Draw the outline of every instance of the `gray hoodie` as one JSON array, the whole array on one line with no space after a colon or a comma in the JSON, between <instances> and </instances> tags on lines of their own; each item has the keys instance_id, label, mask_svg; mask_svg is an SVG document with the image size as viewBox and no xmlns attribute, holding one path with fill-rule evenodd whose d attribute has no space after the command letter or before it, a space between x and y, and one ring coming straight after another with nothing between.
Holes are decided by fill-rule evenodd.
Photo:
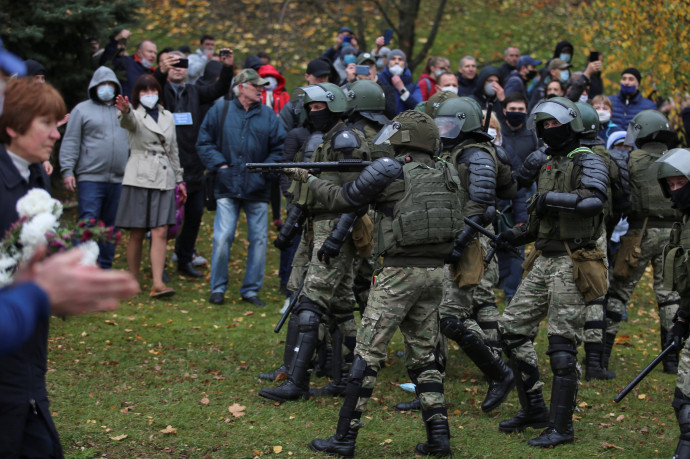
<instances>
[{"instance_id":1,"label":"gray hoodie","mask_svg":"<svg viewBox=\"0 0 690 459\"><path fill-rule=\"evenodd\" d=\"M76 176L77 181L87 181L111 183L121 183L129 153L129 143L127 131L121 127L117 117L118 110L114 106L102 103L97 96L97 86L104 82L113 82L116 86L116 95L122 93L122 88L113 70L102 65L95 71L88 88L89 99L78 104L71 112L59 153L61 171L64 177Z\"/></svg>"}]
</instances>

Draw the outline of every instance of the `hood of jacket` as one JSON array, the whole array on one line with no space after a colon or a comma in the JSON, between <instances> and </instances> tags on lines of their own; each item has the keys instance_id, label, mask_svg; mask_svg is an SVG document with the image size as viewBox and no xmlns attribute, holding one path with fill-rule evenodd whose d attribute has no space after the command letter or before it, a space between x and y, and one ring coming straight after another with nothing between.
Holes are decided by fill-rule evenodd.
<instances>
[{"instance_id":1,"label":"hood of jacket","mask_svg":"<svg viewBox=\"0 0 690 459\"><path fill-rule=\"evenodd\" d=\"M218 61L210 60L205 67L202 76L194 83L200 85L209 85L215 83L218 79L220 75L223 68L223 65Z\"/></svg>"},{"instance_id":2,"label":"hood of jacket","mask_svg":"<svg viewBox=\"0 0 690 459\"><path fill-rule=\"evenodd\" d=\"M556 45L554 53L553 58L560 58L560 55L563 49L568 47L573 50L573 57L574 55L574 47L571 42L570 42L566 40L562 40Z\"/></svg>"},{"instance_id":3,"label":"hood of jacket","mask_svg":"<svg viewBox=\"0 0 690 459\"><path fill-rule=\"evenodd\" d=\"M484 92L484 87L485 83L489 76L494 75L498 77L498 82L503 88L503 83L498 68L491 66L485 66L478 75L475 80L476 84L474 94L483 100L487 98L486 94Z\"/></svg>"},{"instance_id":4,"label":"hood of jacket","mask_svg":"<svg viewBox=\"0 0 690 459\"><path fill-rule=\"evenodd\" d=\"M285 79L279 72L276 68L269 64L265 64L259 68L258 72L259 76L265 79L268 76L276 78L277 82L277 86L274 92L279 92L284 91L285 85Z\"/></svg>"},{"instance_id":5,"label":"hood of jacket","mask_svg":"<svg viewBox=\"0 0 690 459\"><path fill-rule=\"evenodd\" d=\"M116 86L115 96L122 93L122 87L113 70L105 66L100 66L94 73L88 87L88 95L90 99L98 103L102 103L98 98L96 90L97 86L105 82L113 82Z\"/></svg>"}]
</instances>

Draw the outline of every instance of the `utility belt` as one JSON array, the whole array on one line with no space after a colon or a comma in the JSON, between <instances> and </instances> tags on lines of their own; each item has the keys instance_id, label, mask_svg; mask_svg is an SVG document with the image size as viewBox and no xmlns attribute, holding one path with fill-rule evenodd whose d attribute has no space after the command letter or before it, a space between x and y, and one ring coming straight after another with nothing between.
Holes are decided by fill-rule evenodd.
<instances>
[{"instance_id":1,"label":"utility belt","mask_svg":"<svg viewBox=\"0 0 690 459\"><path fill-rule=\"evenodd\" d=\"M382 263L382 267L442 267L444 263L443 259L431 257L421 257L399 256L384 256Z\"/></svg>"},{"instance_id":2,"label":"utility belt","mask_svg":"<svg viewBox=\"0 0 690 459\"><path fill-rule=\"evenodd\" d=\"M342 213L317 213L319 214L311 215L310 218L313 222L317 222L319 221L337 219L341 217Z\"/></svg>"},{"instance_id":3,"label":"utility belt","mask_svg":"<svg viewBox=\"0 0 690 459\"><path fill-rule=\"evenodd\" d=\"M675 221L666 219L656 219L648 218L646 224L646 228L672 228ZM645 219L630 219L629 217L628 221L629 225L629 229L633 230L642 229L645 225Z\"/></svg>"}]
</instances>

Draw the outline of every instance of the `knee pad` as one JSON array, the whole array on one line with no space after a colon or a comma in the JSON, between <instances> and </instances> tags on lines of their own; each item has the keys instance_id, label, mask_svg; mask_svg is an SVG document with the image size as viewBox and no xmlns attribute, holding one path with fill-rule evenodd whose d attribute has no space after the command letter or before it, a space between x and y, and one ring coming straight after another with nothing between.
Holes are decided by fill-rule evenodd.
<instances>
[{"instance_id":1,"label":"knee pad","mask_svg":"<svg viewBox=\"0 0 690 459\"><path fill-rule=\"evenodd\" d=\"M686 436L684 437L690 438L690 405L685 404L680 407L681 408L676 410L676 414L678 422L680 428L681 436Z\"/></svg>"},{"instance_id":2,"label":"knee pad","mask_svg":"<svg viewBox=\"0 0 690 459\"><path fill-rule=\"evenodd\" d=\"M462 341L464 335L468 333L468 331L461 320L451 317L447 317L440 320L440 330L442 334L449 338L459 342Z\"/></svg>"},{"instance_id":3,"label":"knee pad","mask_svg":"<svg viewBox=\"0 0 690 459\"><path fill-rule=\"evenodd\" d=\"M298 315L298 328L300 332L318 332L321 316L313 311L305 309L300 311Z\"/></svg>"},{"instance_id":4,"label":"knee pad","mask_svg":"<svg viewBox=\"0 0 690 459\"><path fill-rule=\"evenodd\" d=\"M558 336L549 336L549 346L546 354L550 356L550 363L554 375L563 376L574 374L576 373L577 357L577 349L571 341L565 338Z\"/></svg>"}]
</instances>

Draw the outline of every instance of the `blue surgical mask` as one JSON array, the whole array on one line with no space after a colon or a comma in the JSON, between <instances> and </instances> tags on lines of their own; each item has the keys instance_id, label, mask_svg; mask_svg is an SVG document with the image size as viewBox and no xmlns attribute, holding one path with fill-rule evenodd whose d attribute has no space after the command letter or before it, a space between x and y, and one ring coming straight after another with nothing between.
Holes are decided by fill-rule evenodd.
<instances>
[{"instance_id":1,"label":"blue surgical mask","mask_svg":"<svg viewBox=\"0 0 690 459\"><path fill-rule=\"evenodd\" d=\"M115 96L115 88L108 84L104 84L97 87L97 96L99 100L103 102L107 102L113 100Z\"/></svg>"},{"instance_id":2,"label":"blue surgical mask","mask_svg":"<svg viewBox=\"0 0 690 459\"><path fill-rule=\"evenodd\" d=\"M347 65L356 63L356 56L352 54L346 54L343 59L345 64Z\"/></svg>"},{"instance_id":3,"label":"blue surgical mask","mask_svg":"<svg viewBox=\"0 0 690 459\"><path fill-rule=\"evenodd\" d=\"M571 59L571 54L561 53L559 57L559 58L568 63L569 63Z\"/></svg>"},{"instance_id":4,"label":"blue surgical mask","mask_svg":"<svg viewBox=\"0 0 690 459\"><path fill-rule=\"evenodd\" d=\"M569 75L569 70L565 69L560 71L560 81L564 83L565 83L568 81L570 74Z\"/></svg>"},{"instance_id":5,"label":"blue surgical mask","mask_svg":"<svg viewBox=\"0 0 690 459\"><path fill-rule=\"evenodd\" d=\"M637 90L637 87L635 86L629 86L621 84L621 93L625 95L630 95L634 94Z\"/></svg>"},{"instance_id":6,"label":"blue surgical mask","mask_svg":"<svg viewBox=\"0 0 690 459\"><path fill-rule=\"evenodd\" d=\"M385 62L383 58L379 58L376 60L376 64L378 71L383 71L383 70L385 66Z\"/></svg>"}]
</instances>

